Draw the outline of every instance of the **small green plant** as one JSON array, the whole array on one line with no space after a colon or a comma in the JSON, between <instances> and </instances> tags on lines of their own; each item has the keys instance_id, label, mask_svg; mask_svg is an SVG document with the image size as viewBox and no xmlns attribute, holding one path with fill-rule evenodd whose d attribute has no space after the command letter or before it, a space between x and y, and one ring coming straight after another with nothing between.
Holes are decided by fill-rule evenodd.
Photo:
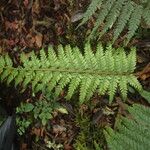
<instances>
[{"instance_id":1,"label":"small green plant","mask_svg":"<svg viewBox=\"0 0 150 150\"><path fill-rule=\"evenodd\" d=\"M74 146L75 150L101 150L102 146L104 142L104 136L102 131L103 131L102 129L97 126L94 126L91 121L89 116L88 116L84 114L83 116L80 114L76 114L76 121L75 119L76 124L80 129L78 134L76 138Z\"/></svg>"},{"instance_id":2,"label":"small green plant","mask_svg":"<svg viewBox=\"0 0 150 150\"><path fill-rule=\"evenodd\" d=\"M44 98L37 101L36 102L31 104L32 103L21 103L19 107L18 106L16 110L17 114L17 118L16 120L18 128L18 132L20 135L24 134L26 129L32 124L38 121L39 122L44 126L47 124L48 120L52 119L53 117L53 112L56 110L60 112L61 113L67 113L66 109L62 107L59 103L54 101L52 97L52 99L44 97L42 97Z\"/></svg>"},{"instance_id":3,"label":"small green plant","mask_svg":"<svg viewBox=\"0 0 150 150\"><path fill-rule=\"evenodd\" d=\"M21 103L19 107L16 108L17 117L16 120L17 127L18 125L17 132L21 135L23 135L28 127L31 125L32 121L31 117L25 117L27 116L24 114L28 114L34 109L34 105L30 103Z\"/></svg>"},{"instance_id":4,"label":"small green plant","mask_svg":"<svg viewBox=\"0 0 150 150\"><path fill-rule=\"evenodd\" d=\"M36 119L40 119L42 123L42 125L44 125L45 126L48 120L53 118L52 114L55 108L51 103L43 100L39 101L38 100L35 104L35 107L33 111L34 117Z\"/></svg>"},{"instance_id":5,"label":"small green plant","mask_svg":"<svg viewBox=\"0 0 150 150\"><path fill-rule=\"evenodd\" d=\"M18 128L17 129L17 133L18 131L19 135L23 135L28 127L31 125L32 121L30 119L20 118L22 117L17 117L16 119L16 123Z\"/></svg>"},{"instance_id":6,"label":"small green plant","mask_svg":"<svg viewBox=\"0 0 150 150\"><path fill-rule=\"evenodd\" d=\"M26 113L30 112L34 109L34 105L30 103L21 103L19 107L17 107L16 112L19 113Z\"/></svg>"},{"instance_id":7,"label":"small green plant","mask_svg":"<svg viewBox=\"0 0 150 150\"><path fill-rule=\"evenodd\" d=\"M47 141L46 144L47 142L46 147L54 150L63 150L64 148L62 144L56 144L55 141Z\"/></svg>"}]
</instances>

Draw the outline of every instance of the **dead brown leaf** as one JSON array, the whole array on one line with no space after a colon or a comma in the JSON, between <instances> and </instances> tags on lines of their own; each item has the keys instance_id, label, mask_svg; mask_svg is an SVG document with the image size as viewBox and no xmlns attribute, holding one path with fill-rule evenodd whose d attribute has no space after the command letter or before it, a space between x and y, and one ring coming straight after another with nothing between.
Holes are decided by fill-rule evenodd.
<instances>
[{"instance_id":1,"label":"dead brown leaf","mask_svg":"<svg viewBox=\"0 0 150 150\"><path fill-rule=\"evenodd\" d=\"M25 7L27 7L29 3L29 0L24 0L23 3Z\"/></svg>"},{"instance_id":2,"label":"dead brown leaf","mask_svg":"<svg viewBox=\"0 0 150 150\"><path fill-rule=\"evenodd\" d=\"M64 144L64 149L67 150L73 150L73 147L68 144Z\"/></svg>"},{"instance_id":3,"label":"dead brown leaf","mask_svg":"<svg viewBox=\"0 0 150 150\"><path fill-rule=\"evenodd\" d=\"M32 134L34 134L39 137L43 137L44 135L45 128L32 128Z\"/></svg>"},{"instance_id":4,"label":"dead brown leaf","mask_svg":"<svg viewBox=\"0 0 150 150\"><path fill-rule=\"evenodd\" d=\"M145 80L150 77L150 62L149 64L145 66L143 70L137 73L137 75L140 79Z\"/></svg>"},{"instance_id":5,"label":"dead brown leaf","mask_svg":"<svg viewBox=\"0 0 150 150\"><path fill-rule=\"evenodd\" d=\"M42 47L43 35L41 34L37 34L35 37L35 43L38 48Z\"/></svg>"},{"instance_id":6,"label":"dead brown leaf","mask_svg":"<svg viewBox=\"0 0 150 150\"><path fill-rule=\"evenodd\" d=\"M53 128L53 133L58 134L60 133L61 135L61 133L66 131L67 129L65 127L58 125L54 125Z\"/></svg>"},{"instance_id":7,"label":"dead brown leaf","mask_svg":"<svg viewBox=\"0 0 150 150\"><path fill-rule=\"evenodd\" d=\"M20 150L27 150L27 145L28 144L25 143L21 144Z\"/></svg>"},{"instance_id":8,"label":"dead brown leaf","mask_svg":"<svg viewBox=\"0 0 150 150\"><path fill-rule=\"evenodd\" d=\"M39 0L35 0L32 6L32 13L34 14L35 13L36 14L40 14L40 1Z\"/></svg>"},{"instance_id":9,"label":"dead brown leaf","mask_svg":"<svg viewBox=\"0 0 150 150\"><path fill-rule=\"evenodd\" d=\"M5 20L5 25L6 31L9 29L15 30L18 29L19 26L17 21L12 22L6 21Z\"/></svg>"}]
</instances>

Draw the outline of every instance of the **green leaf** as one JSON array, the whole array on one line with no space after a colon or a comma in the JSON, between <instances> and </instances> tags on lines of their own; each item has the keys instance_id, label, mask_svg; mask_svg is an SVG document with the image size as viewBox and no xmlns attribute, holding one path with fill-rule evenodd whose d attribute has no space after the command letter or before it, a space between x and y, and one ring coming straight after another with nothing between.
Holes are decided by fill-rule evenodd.
<instances>
[{"instance_id":1,"label":"green leaf","mask_svg":"<svg viewBox=\"0 0 150 150\"><path fill-rule=\"evenodd\" d=\"M56 108L56 110L63 114L68 114L68 110L67 112L66 108L62 107L58 107L60 108Z\"/></svg>"},{"instance_id":2,"label":"green leaf","mask_svg":"<svg viewBox=\"0 0 150 150\"><path fill-rule=\"evenodd\" d=\"M42 118L42 124L45 126L47 122L48 121L44 118L43 120Z\"/></svg>"},{"instance_id":3,"label":"green leaf","mask_svg":"<svg viewBox=\"0 0 150 150\"><path fill-rule=\"evenodd\" d=\"M30 103L27 103L23 106L25 107L24 112L29 112L33 110L34 106L34 105Z\"/></svg>"}]
</instances>

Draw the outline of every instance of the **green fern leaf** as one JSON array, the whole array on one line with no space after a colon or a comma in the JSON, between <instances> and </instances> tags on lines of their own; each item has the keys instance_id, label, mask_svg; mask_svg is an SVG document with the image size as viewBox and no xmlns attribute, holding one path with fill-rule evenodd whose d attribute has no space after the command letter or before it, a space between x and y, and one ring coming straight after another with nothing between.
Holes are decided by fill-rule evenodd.
<instances>
[{"instance_id":1,"label":"green fern leaf","mask_svg":"<svg viewBox=\"0 0 150 150\"><path fill-rule=\"evenodd\" d=\"M47 90L50 91L55 87L57 83L61 78L62 74L57 72L56 72L52 74L54 75L53 76L51 80L49 86L48 84Z\"/></svg>"},{"instance_id":2,"label":"green fern leaf","mask_svg":"<svg viewBox=\"0 0 150 150\"><path fill-rule=\"evenodd\" d=\"M0 78L2 82L5 78L6 80L6 76L7 77L11 74L11 70L9 68L8 70L4 70L2 74L1 73L1 78Z\"/></svg>"},{"instance_id":3,"label":"green fern leaf","mask_svg":"<svg viewBox=\"0 0 150 150\"><path fill-rule=\"evenodd\" d=\"M110 79L112 78L109 77L105 77L101 78L100 84L98 92L99 92L99 95L104 95L108 89L110 83Z\"/></svg>"},{"instance_id":4,"label":"green fern leaf","mask_svg":"<svg viewBox=\"0 0 150 150\"><path fill-rule=\"evenodd\" d=\"M35 85L35 90L33 91L38 92L42 89L45 89L46 86L45 85L49 84L49 83L51 80L53 76L54 75L50 72L46 72L46 70L40 81L41 82Z\"/></svg>"},{"instance_id":5,"label":"green fern leaf","mask_svg":"<svg viewBox=\"0 0 150 150\"><path fill-rule=\"evenodd\" d=\"M105 57L102 45L100 44L98 44L97 49L95 56L95 57L97 61L98 67L101 68L101 71L105 71L106 69L106 64Z\"/></svg>"},{"instance_id":6,"label":"green fern leaf","mask_svg":"<svg viewBox=\"0 0 150 150\"><path fill-rule=\"evenodd\" d=\"M1 59L0 64L0 68L3 68L5 65L5 58L1 56L0 57L0 61Z\"/></svg>"},{"instance_id":7,"label":"green fern leaf","mask_svg":"<svg viewBox=\"0 0 150 150\"><path fill-rule=\"evenodd\" d=\"M149 108L141 105L134 104L134 105L129 107L128 110L131 115L132 115L132 120L130 116L130 119L123 117L122 116L120 120L119 118L119 124L116 125L114 130L109 127L106 127L106 131L105 129L104 132L108 146L110 150L120 150L127 149L138 150L142 150L149 149L150 145L149 140L150 134L149 130L150 126L149 127L150 120L148 116L150 115L150 111Z\"/></svg>"},{"instance_id":8,"label":"green fern leaf","mask_svg":"<svg viewBox=\"0 0 150 150\"><path fill-rule=\"evenodd\" d=\"M8 55L0 57L1 66L0 64L0 78L2 82L6 81L9 85L13 80L16 87L19 83L23 88L24 91L30 83L34 93L38 92L42 90L51 91L55 88L55 95L58 96L65 87L68 86L68 92L65 99L71 99L77 88L79 89L79 98L80 104L91 98L94 93L98 90L99 95L103 95L107 93L110 97L110 104L113 100L113 98L118 88L120 89L123 99L126 99L127 95L127 86L128 84L132 86L139 91L141 91L142 87L134 75L134 71L136 63L136 55L135 50L136 49L132 48L130 53L126 54L122 48L115 50L109 45L104 49L101 44L98 45L95 54L91 49L91 44L87 43L84 49L84 55L80 51L78 47L72 48L69 45L65 47L58 46L58 51L57 56L52 47L50 47L47 56L43 49L41 50L39 59L35 54L36 53L31 53L27 58L25 54L21 54L21 61L22 65L15 68L11 60Z\"/></svg>"},{"instance_id":9,"label":"green fern leaf","mask_svg":"<svg viewBox=\"0 0 150 150\"><path fill-rule=\"evenodd\" d=\"M13 63L9 56L8 55L7 53L5 56L5 64L8 66L12 67Z\"/></svg>"},{"instance_id":10,"label":"green fern leaf","mask_svg":"<svg viewBox=\"0 0 150 150\"><path fill-rule=\"evenodd\" d=\"M142 86L141 85L138 81L136 77L133 75L131 75L128 77L128 81L129 85L133 86L135 88L139 91L143 90L142 89Z\"/></svg>"},{"instance_id":11,"label":"green fern leaf","mask_svg":"<svg viewBox=\"0 0 150 150\"><path fill-rule=\"evenodd\" d=\"M41 81L44 75L44 73L43 72L39 72L37 77L36 75L34 79L33 78L32 87L33 92L35 90L35 86Z\"/></svg>"},{"instance_id":12,"label":"green fern leaf","mask_svg":"<svg viewBox=\"0 0 150 150\"><path fill-rule=\"evenodd\" d=\"M9 85L14 79L18 74L18 71L16 70L12 70L12 71L8 78L7 79L7 85Z\"/></svg>"},{"instance_id":13,"label":"green fern leaf","mask_svg":"<svg viewBox=\"0 0 150 150\"><path fill-rule=\"evenodd\" d=\"M143 18L147 26L148 25L149 27L150 23L150 2L148 1L139 1L139 2L131 0L113 0L101 1L99 5L96 0L92 0L90 5L86 12L83 15L83 19L81 23L79 24L81 25L87 21L94 13L95 12L96 14L96 20L94 24L94 26L88 38L88 41L94 38L100 37L106 33L109 29L112 29L114 31L114 35L112 39L113 43L115 42L125 27L127 26L128 32L126 35L126 40L125 44L129 44L128 43L134 35L140 24L143 20L141 19ZM99 26L101 30L100 33L97 32L99 28ZM97 8L99 8L98 11L98 13L96 12ZM93 7L94 9L91 8Z\"/></svg>"},{"instance_id":14,"label":"green fern leaf","mask_svg":"<svg viewBox=\"0 0 150 150\"><path fill-rule=\"evenodd\" d=\"M98 69L98 67L96 59L92 51L91 52L91 48L90 44L86 43L88 44L85 44L85 49L84 54L86 63L90 64L90 66L88 67Z\"/></svg>"},{"instance_id":15,"label":"green fern leaf","mask_svg":"<svg viewBox=\"0 0 150 150\"><path fill-rule=\"evenodd\" d=\"M18 75L14 78L15 82L15 87L24 80L25 73L26 71L22 68L21 67L19 71L18 69Z\"/></svg>"},{"instance_id":16,"label":"green fern leaf","mask_svg":"<svg viewBox=\"0 0 150 150\"><path fill-rule=\"evenodd\" d=\"M114 72L114 58L112 54L112 49L111 44L109 47L108 45L106 49L107 51L105 53L105 58L107 58L106 61L106 70L107 72L111 71L109 72Z\"/></svg>"},{"instance_id":17,"label":"green fern leaf","mask_svg":"<svg viewBox=\"0 0 150 150\"><path fill-rule=\"evenodd\" d=\"M61 78L59 83L57 87L56 86L55 94L56 96L60 96L59 95L67 84L69 84L71 77L71 75L67 74Z\"/></svg>"}]
</instances>

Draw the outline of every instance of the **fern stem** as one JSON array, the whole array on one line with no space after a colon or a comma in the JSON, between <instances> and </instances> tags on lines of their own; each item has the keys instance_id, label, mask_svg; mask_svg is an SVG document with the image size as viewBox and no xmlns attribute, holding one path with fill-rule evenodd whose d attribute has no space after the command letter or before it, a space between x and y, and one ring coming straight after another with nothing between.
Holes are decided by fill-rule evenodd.
<instances>
[{"instance_id":1,"label":"fern stem","mask_svg":"<svg viewBox=\"0 0 150 150\"><path fill-rule=\"evenodd\" d=\"M3 67L3 69L10 70L10 71L13 70L20 71L24 69L26 72L32 72L30 71L34 72L38 71L42 72L40 71L51 72L70 73L86 74L93 75L108 76L108 75L111 76L126 76L133 75L133 73L127 72L118 73L116 72L109 72L111 71L107 72L95 70L85 70L81 69L83 70L77 69L70 69L64 68L66 69L58 68L47 68L49 69L45 68L33 69L21 68L7 67Z\"/></svg>"}]
</instances>

